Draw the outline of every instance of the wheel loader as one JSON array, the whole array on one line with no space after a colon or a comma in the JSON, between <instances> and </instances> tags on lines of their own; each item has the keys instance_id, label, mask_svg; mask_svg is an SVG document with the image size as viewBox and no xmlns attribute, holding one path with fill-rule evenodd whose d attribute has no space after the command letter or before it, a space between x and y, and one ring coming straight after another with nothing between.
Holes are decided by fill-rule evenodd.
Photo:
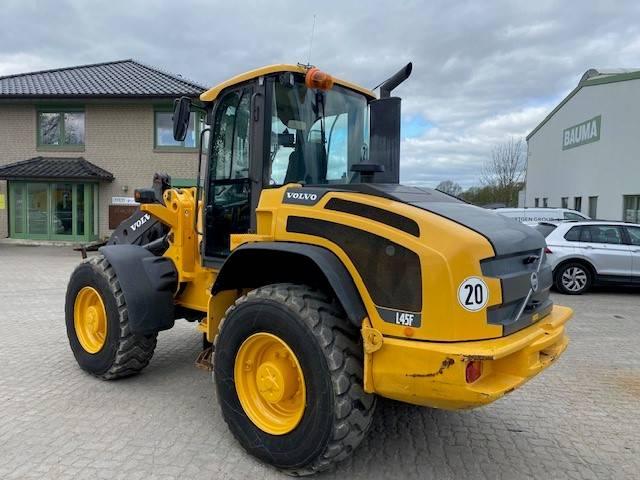
<instances>
[{"instance_id":1,"label":"wheel loader","mask_svg":"<svg viewBox=\"0 0 640 480\"><path fill-rule=\"evenodd\" d=\"M308 65L274 65L253 70L216 85L196 99L176 98L173 118L175 139L184 140L191 117L197 115L208 125L200 135L196 188L171 188L169 177L157 174L152 187L135 190L139 212L120 226L99 253L77 266L70 279L66 296L66 325L71 348L80 367L99 378L110 380L138 373L151 361L158 332L172 328L176 319L192 321L205 338L200 363L210 362L223 419L239 443L252 455L292 475L317 473L348 457L362 441L372 421L377 396L428 407L455 410L478 407L496 401L550 366L568 346L565 325L572 315L571 309L553 304L549 294L553 274L545 259L545 239L534 229L432 189L399 185L401 100L390 93L412 73L410 63L382 84L378 94Z\"/></svg>"}]
</instances>

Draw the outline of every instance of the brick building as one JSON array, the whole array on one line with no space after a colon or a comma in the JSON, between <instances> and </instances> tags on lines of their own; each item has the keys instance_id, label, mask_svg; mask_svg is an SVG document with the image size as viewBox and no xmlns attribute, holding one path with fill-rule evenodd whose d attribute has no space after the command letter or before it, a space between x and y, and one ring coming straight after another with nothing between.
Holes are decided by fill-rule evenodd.
<instances>
[{"instance_id":1,"label":"brick building","mask_svg":"<svg viewBox=\"0 0 640 480\"><path fill-rule=\"evenodd\" d=\"M104 63L0 77L0 238L6 237L84 242L108 236L110 228L132 200L134 188L151 186L153 172L169 172L175 186L186 186L195 178L200 122L195 119L184 142L175 142L172 135L171 112L173 99L180 96L197 97L205 88L182 78L130 60Z\"/></svg>"}]
</instances>

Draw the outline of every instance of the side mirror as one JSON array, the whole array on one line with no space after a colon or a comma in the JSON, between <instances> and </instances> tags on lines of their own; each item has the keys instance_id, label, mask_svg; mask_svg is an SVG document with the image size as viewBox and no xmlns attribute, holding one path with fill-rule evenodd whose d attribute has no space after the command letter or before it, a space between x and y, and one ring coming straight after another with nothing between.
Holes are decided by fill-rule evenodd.
<instances>
[{"instance_id":1,"label":"side mirror","mask_svg":"<svg viewBox=\"0 0 640 480\"><path fill-rule=\"evenodd\" d=\"M191 111L190 112L191 104L191 99L187 97L182 97L174 101L173 120L173 136L176 141L183 141L185 140L189 124Z\"/></svg>"}]
</instances>

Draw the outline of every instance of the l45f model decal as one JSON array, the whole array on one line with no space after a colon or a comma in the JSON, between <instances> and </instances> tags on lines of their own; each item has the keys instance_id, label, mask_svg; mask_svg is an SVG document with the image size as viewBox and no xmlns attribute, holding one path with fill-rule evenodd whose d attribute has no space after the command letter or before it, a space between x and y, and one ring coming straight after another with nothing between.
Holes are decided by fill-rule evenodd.
<instances>
[{"instance_id":1,"label":"l45f model decal","mask_svg":"<svg viewBox=\"0 0 640 480\"><path fill-rule=\"evenodd\" d=\"M403 326L415 327L416 328L421 326L421 313L415 312L410 312L377 307L378 314L385 322Z\"/></svg>"}]
</instances>

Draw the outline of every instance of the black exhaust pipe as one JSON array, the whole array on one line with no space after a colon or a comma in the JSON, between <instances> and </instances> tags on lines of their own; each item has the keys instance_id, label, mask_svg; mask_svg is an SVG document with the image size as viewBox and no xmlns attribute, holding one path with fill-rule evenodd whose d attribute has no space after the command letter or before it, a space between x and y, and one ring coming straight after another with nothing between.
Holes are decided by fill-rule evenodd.
<instances>
[{"instance_id":1,"label":"black exhaust pipe","mask_svg":"<svg viewBox=\"0 0 640 480\"><path fill-rule=\"evenodd\" d=\"M381 168L367 172L360 171L362 181L371 181L375 183L389 183L398 184L400 176L400 135L401 113L401 99L397 97L391 97L391 91L410 76L412 69L412 63L410 62L396 73L380 85L380 98L370 102L370 139L369 162L374 166L380 166Z\"/></svg>"},{"instance_id":2,"label":"black exhaust pipe","mask_svg":"<svg viewBox=\"0 0 640 480\"><path fill-rule=\"evenodd\" d=\"M380 99L390 97L391 91L394 89L409 77L412 71L412 62L409 63L388 79L380 85Z\"/></svg>"}]
</instances>

